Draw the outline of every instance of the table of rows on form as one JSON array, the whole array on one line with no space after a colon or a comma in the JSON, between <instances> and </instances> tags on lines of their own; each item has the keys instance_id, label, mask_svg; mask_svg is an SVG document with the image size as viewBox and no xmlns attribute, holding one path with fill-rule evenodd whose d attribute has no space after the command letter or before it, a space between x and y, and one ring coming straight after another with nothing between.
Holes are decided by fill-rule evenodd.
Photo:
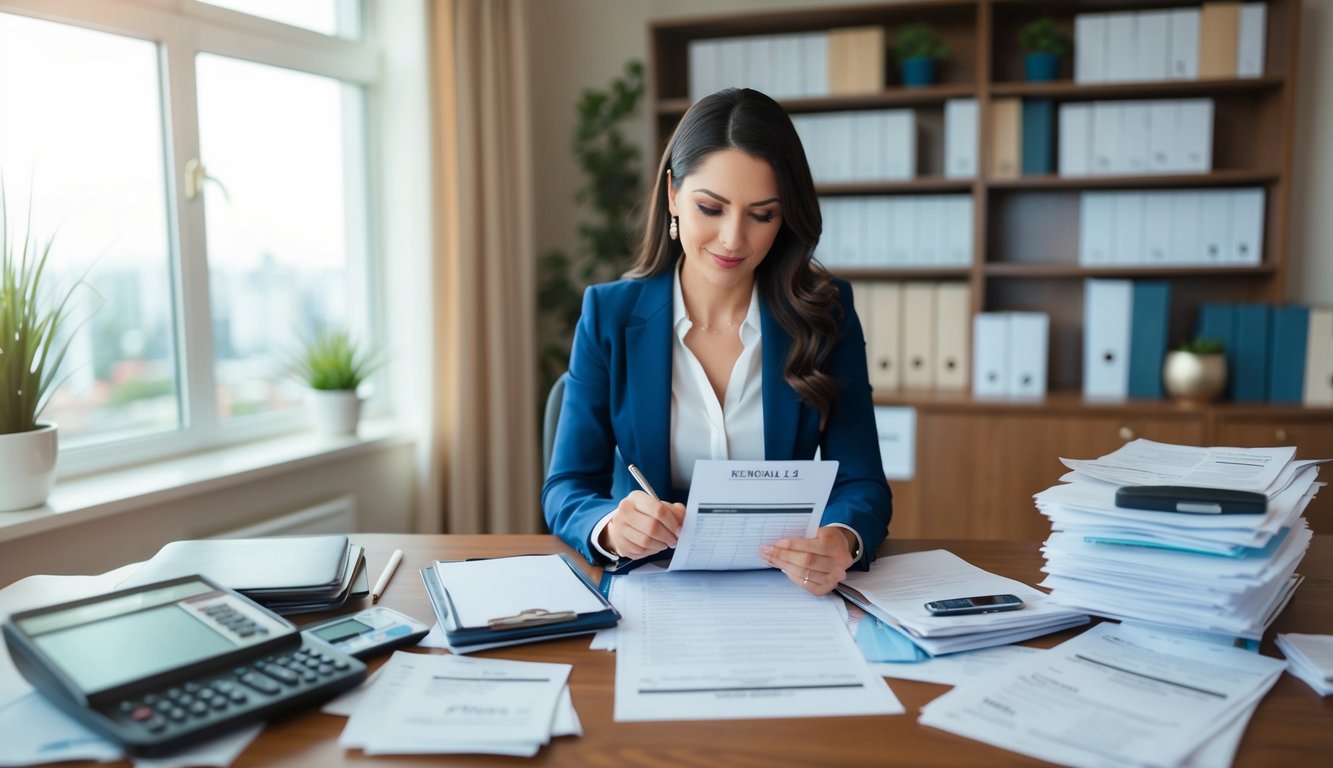
<instances>
[{"instance_id":1,"label":"table of rows on form","mask_svg":"<svg viewBox=\"0 0 1333 768\"><path fill-rule=\"evenodd\" d=\"M695 533L695 555L709 561L717 569L767 568L759 553L760 545L777 541L784 538L803 538L815 507L812 503L767 504L732 504L722 505L701 503L698 508L697 529Z\"/></svg>"}]
</instances>

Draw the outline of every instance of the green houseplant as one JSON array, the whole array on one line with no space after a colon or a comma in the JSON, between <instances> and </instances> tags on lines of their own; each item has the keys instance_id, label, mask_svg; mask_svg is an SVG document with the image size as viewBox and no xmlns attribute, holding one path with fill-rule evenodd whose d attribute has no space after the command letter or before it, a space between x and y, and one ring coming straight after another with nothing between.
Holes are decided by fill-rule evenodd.
<instances>
[{"instance_id":1,"label":"green houseplant","mask_svg":"<svg viewBox=\"0 0 1333 768\"><path fill-rule=\"evenodd\" d=\"M633 246L632 239L639 225L642 175L640 149L625 137L626 123L635 113L645 92L644 67L640 61L629 61L621 75L613 79L605 90L586 89L576 106L577 118L571 149L584 179L574 198L591 215L578 224L579 246L573 254L553 250L538 258L538 319L539 367L542 398L568 365L572 333L580 312L584 287L616 278L629 267Z\"/></svg>"},{"instance_id":2,"label":"green houseplant","mask_svg":"<svg viewBox=\"0 0 1333 768\"><path fill-rule=\"evenodd\" d=\"M48 267L53 239L37 242L31 233L31 208L23 237L11 232L4 190L0 184L0 378L0 512L43 505L53 486L58 448L56 424L37 420L59 386L57 376L69 344L67 323L71 299L78 282L62 293L54 288Z\"/></svg>"},{"instance_id":3,"label":"green houseplant","mask_svg":"<svg viewBox=\"0 0 1333 768\"><path fill-rule=\"evenodd\" d=\"M1071 38L1064 30L1057 26L1050 16L1035 19L1022 27L1017 35L1019 47L1025 54L1024 61L1026 74L1029 81L1051 81L1057 79L1060 63L1060 59L1072 50Z\"/></svg>"},{"instance_id":4,"label":"green houseplant","mask_svg":"<svg viewBox=\"0 0 1333 768\"><path fill-rule=\"evenodd\" d=\"M295 356L294 365L296 371L310 389L313 421L317 430L323 434L334 436L355 436L360 415L361 401L357 388L383 363L377 356L363 348L345 328L322 329L306 341L301 351Z\"/></svg>"},{"instance_id":5,"label":"green houseplant","mask_svg":"<svg viewBox=\"0 0 1333 768\"><path fill-rule=\"evenodd\" d=\"M1228 376L1227 362L1223 345L1219 340L1197 337L1176 347L1167 353L1163 368L1163 384L1168 394L1177 399L1192 402L1206 403L1216 399L1226 388Z\"/></svg>"},{"instance_id":6,"label":"green houseplant","mask_svg":"<svg viewBox=\"0 0 1333 768\"><path fill-rule=\"evenodd\" d=\"M899 64L902 84L909 87L917 87L931 84L935 81L937 64L948 57L950 50L930 25L922 23L907 24L900 28L895 37L894 51Z\"/></svg>"}]
</instances>

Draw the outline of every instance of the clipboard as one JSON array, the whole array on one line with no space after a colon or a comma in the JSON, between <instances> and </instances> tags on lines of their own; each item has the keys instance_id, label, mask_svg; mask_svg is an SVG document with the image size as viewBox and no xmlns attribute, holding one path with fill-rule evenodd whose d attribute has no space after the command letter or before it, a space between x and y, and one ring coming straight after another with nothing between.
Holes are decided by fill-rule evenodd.
<instances>
[{"instance_id":1,"label":"clipboard","mask_svg":"<svg viewBox=\"0 0 1333 768\"><path fill-rule=\"evenodd\" d=\"M480 579L464 579L462 584L444 585L435 563L486 563L493 567L513 558L500 558L460 561L438 561L421 569L421 575L434 611L450 647L464 651L473 646L495 647L588 633L617 625L620 615L598 588L566 554L553 555L566 566L578 585L588 593L582 602L596 609L583 611L563 610L562 606L534 605L518 610L506 610L482 619L462 618L457 605L465 596L457 594L459 589L484 590L490 588L487 581ZM507 594L502 596L508 604L526 604L522 595ZM479 594L472 592L465 597L474 602Z\"/></svg>"}]
</instances>

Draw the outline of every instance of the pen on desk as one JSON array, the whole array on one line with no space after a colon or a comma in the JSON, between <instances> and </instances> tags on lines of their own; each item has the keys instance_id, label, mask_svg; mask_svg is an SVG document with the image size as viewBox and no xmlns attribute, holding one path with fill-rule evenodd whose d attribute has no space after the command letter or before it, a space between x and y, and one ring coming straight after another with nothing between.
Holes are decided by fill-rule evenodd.
<instances>
[{"instance_id":1,"label":"pen on desk","mask_svg":"<svg viewBox=\"0 0 1333 768\"><path fill-rule=\"evenodd\" d=\"M655 501L661 501L646 478L634 464L628 464L628 470L640 487L646 493Z\"/></svg>"},{"instance_id":2,"label":"pen on desk","mask_svg":"<svg viewBox=\"0 0 1333 768\"><path fill-rule=\"evenodd\" d=\"M400 549L395 549L371 592L371 600L373 604L381 597L403 557L403 551Z\"/></svg>"}]
</instances>

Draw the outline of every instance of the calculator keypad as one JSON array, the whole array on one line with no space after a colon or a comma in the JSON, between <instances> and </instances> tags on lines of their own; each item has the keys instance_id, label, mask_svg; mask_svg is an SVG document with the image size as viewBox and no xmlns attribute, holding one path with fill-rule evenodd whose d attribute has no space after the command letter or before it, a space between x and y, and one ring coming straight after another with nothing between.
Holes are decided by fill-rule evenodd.
<instances>
[{"instance_id":1,"label":"calculator keypad","mask_svg":"<svg viewBox=\"0 0 1333 768\"><path fill-rule=\"evenodd\" d=\"M243 722L251 710L270 707L288 698L302 698L325 686L348 687L337 683L349 675L353 663L340 654L304 645L298 649L263 657L249 664L118 702L104 710L113 719L139 727L156 736L175 730L183 732L197 730L230 721Z\"/></svg>"}]
</instances>

